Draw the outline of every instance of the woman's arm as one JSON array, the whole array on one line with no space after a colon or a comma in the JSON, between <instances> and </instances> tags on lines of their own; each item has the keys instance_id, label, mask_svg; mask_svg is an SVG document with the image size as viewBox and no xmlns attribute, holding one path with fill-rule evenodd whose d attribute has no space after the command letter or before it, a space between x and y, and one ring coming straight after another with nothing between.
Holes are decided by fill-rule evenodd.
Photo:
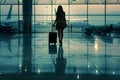
<instances>
[{"instance_id":1,"label":"woman's arm","mask_svg":"<svg viewBox=\"0 0 120 80\"><path fill-rule=\"evenodd\" d=\"M56 18L52 26L56 26L55 25L57 22L57 15L56 13Z\"/></svg>"},{"instance_id":2,"label":"woman's arm","mask_svg":"<svg viewBox=\"0 0 120 80\"><path fill-rule=\"evenodd\" d=\"M55 26L56 22L56 20L55 20L52 26Z\"/></svg>"}]
</instances>

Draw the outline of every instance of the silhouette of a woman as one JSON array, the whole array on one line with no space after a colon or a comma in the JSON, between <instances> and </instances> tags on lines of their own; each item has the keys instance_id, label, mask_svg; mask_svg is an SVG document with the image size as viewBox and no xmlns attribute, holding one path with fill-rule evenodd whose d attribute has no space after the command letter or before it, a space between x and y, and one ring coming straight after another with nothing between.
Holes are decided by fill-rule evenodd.
<instances>
[{"instance_id":1,"label":"silhouette of a woman","mask_svg":"<svg viewBox=\"0 0 120 80\"><path fill-rule=\"evenodd\" d=\"M56 19L53 25L54 27L55 25L56 29L58 32L59 43L62 43L63 37L63 31L65 28L66 27L67 27L66 23L65 12L64 13L63 9L61 5L59 5L56 13Z\"/></svg>"}]
</instances>

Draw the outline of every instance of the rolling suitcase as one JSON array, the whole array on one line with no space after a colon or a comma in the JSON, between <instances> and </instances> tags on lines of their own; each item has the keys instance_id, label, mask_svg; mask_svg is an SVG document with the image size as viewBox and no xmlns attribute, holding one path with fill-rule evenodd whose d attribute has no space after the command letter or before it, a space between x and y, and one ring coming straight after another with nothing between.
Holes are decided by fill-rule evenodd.
<instances>
[{"instance_id":1,"label":"rolling suitcase","mask_svg":"<svg viewBox=\"0 0 120 80\"><path fill-rule=\"evenodd\" d=\"M51 29L52 28L51 32L49 32L49 37L48 42L50 46L50 43L52 43L56 44L57 42L57 32L55 32L55 29L52 25Z\"/></svg>"},{"instance_id":2,"label":"rolling suitcase","mask_svg":"<svg viewBox=\"0 0 120 80\"><path fill-rule=\"evenodd\" d=\"M49 32L49 44L52 43L57 43L57 32Z\"/></svg>"}]
</instances>

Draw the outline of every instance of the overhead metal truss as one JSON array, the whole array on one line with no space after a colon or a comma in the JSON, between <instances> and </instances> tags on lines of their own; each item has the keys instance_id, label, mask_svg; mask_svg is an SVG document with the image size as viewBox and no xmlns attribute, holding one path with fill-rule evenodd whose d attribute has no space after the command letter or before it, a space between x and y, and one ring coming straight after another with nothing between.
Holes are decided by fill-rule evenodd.
<instances>
[{"instance_id":1,"label":"overhead metal truss","mask_svg":"<svg viewBox=\"0 0 120 80\"><path fill-rule=\"evenodd\" d=\"M32 0L33 2L33 4L40 5L49 5L54 4L52 5L57 5L62 4L60 5L65 5L72 4L70 5L74 4L72 5L77 4L105 4L106 1L106 4L120 4L120 0ZM22 0L0 0L0 5L7 5L14 4L12 5L22 4Z\"/></svg>"}]
</instances>

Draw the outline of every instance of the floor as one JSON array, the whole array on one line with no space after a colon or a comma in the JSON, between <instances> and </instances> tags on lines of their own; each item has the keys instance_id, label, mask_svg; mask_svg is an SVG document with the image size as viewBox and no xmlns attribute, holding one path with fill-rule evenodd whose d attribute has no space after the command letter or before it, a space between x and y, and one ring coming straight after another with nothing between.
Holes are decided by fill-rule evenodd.
<instances>
[{"instance_id":1,"label":"floor","mask_svg":"<svg viewBox=\"0 0 120 80\"><path fill-rule=\"evenodd\" d=\"M95 34L96 35L87 36L83 33L66 33L65 31L64 35L63 44L59 44L58 39L56 44L48 44L48 33L39 33L23 34L19 33L13 34L0 34L0 80L27 80L25 79L34 80L94 80L119 80L120 78L120 33L113 33L109 36L105 35L101 35Z\"/></svg>"}]
</instances>

